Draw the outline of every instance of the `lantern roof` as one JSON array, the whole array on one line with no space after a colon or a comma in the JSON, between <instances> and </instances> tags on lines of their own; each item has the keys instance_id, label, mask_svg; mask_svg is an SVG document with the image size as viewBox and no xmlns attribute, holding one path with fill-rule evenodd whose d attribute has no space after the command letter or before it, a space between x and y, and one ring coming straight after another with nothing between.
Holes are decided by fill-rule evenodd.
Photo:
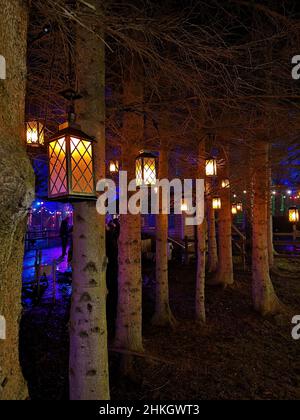
<instances>
[{"instance_id":1,"label":"lantern roof","mask_svg":"<svg viewBox=\"0 0 300 420\"><path fill-rule=\"evenodd\" d=\"M141 150L140 153L137 158L156 158L156 154L155 156L152 152L145 150Z\"/></svg>"},{"instance_id":2,"label":"lantern roof","mask_svg":"<svg viewBox=\"0 0 300 420\"><path fill-rule=\"evenodd\" d=\"M74 123L64 122L66 123L60 125L59 127L59 131L49 138L48 137L47 143L49 143L54 140L61 137L67 136L79 138L93 142L95 142L95 139L84 132L81 129L80 125Z\"/></svg>"}]
</instances>

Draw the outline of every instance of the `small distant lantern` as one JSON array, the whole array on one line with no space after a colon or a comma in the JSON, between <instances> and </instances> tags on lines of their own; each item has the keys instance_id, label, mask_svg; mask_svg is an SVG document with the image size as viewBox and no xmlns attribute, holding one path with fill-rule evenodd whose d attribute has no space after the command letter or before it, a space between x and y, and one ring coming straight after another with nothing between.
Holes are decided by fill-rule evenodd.
<instances>
[{"instance_id":1,"label":"small distant lantern","mask_svg":"<svg viewBox=\"0 0 300 420\"><path fill-rule=\"evenodd\" d=\"M221 199L220 197L214 197L212 201L212 206L214 210L220 210L222 206Z\"/></svg>"},{"instance_id":2,"label":"small distant lantern","mask_svg":"<svg viewBox=\"0 0 300 420\"><path fill-rule=\"evenodd\" d=\"M151 153L146 151L142 151L136 159L136 182L137 186L149 186L156 185L157 178L156 173L156 156Z\"/></svg>"},{"instance_id":3,"label":"small distant lantern","mask_svg":"<svg viewBox=\"0 0 300 420\"><path fill-rule=\"evenodd\" d=\"M289 210L289 220L290 222L295 224L299 222L300 217L299 216L299 211L297 207L291 207Z\"/></svg>"},{"instance_id":4,"label":"small distant lantern","mask_svg":"<svg viewBox=\"0 0 300 420\"><path fill-rule=\"evenodd\" d=\"M227 189L230 188L230 180L228 179L223 179L221 183L221 185L223 189Z\"/></svg>"},{"instance_id":5,"label":"small distant lantern","mask_svg":"<svg viewBox=\"0 0 300 420\"><path fill-rule=\"evenodd\" d=\"M232 213L233 215L237 215L238 213L237 205L235 204L233 204L232 207Z\"/></svg>"},{"instance_id":6,"label":"small distant lantern","mask_svg":"<svg viewBox=\"0 0 300 420\"><path fill-rule=\"evenodd\" d=\"M94 139L90 137L82 131L78 125L67 122L59 127L59 132L47 141L48 145L49 163L49 198L65 201L95 199L96 197L94 174L93 153L93 147Z\"/></svg>"},{"instance_id":7,"label":"small distant lantern","mask_svg":"<svg viewBox=\"0 0 300 420\"><path fill-rule=\"evenodd\" d=\"M188 211L188 203L187 205L186 201L182 200L181 207L181 211L184 212Z\"/></svg>"},{"instance_id":8,"label":"small distant lantern","mask_svg":"<svg viewBox=\"0 0 300 420\"><path fill-rule=\"evenodd\" d=\"M44 126L41 122L37 121L26 122L26 142L28 146L38 147L44 145Z\"/></svg>"},{"instance_id":9,"label":"small distant lantern","mask_svg":"<svg viewBox=\"0 0 300 420\"><path fill-rule=\"evenodd\" d=\"M118 173L119 171L119 162L117 161L110 161L109 164L109 169L110 173Z\"/></svg>"},{"instance_id":10,"label":"small distant lantern","mask_svg":"<svg viewBox=\"0 0 300 420\"><path fill-rule=\"evenodd\" d=\"M215 158L208 158L210 159L206 159L206 176L209 177L213 177L217 176L217 162Z\"/></svg>"},{"instance_id":11,"label":"small distant lantern","mask_svg":"<svg viewBox=\"0 0 300 420\"><path fill-rule=\"evenodd\" d=\"M236 207L238 212L242 212L243 210L243 203L237 203Z\"/></svg>"}]
</instances>

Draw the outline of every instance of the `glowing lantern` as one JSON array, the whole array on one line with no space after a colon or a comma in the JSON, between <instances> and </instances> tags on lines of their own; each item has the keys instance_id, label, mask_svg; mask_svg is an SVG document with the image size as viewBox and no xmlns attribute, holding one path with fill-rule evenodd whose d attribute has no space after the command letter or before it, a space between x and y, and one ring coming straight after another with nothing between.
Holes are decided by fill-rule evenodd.
<instances>
[{"instance_id":1,"label":"glowing lantern","mask_svg":"<svg viewBox=\"0 0 300 420\"><path fill-rule=\"evenodd\" d=\"M119 171L119 162L117 161L110 161L109 165L109 169L110 173L118 173Z\"/></svg>"},{"instance_id":2,"label":"glowing lantern","mask_svg":"<svg viewBox=\"0 0 300 420\"><path fill-rule=\"evenodd\" d=\"M214 198L213 198L212 202L212 206L214 210L220 210L222 206L221 199L222 198L216 197Z\"/></svg>"},{"instance_id":3,"label":"glowing lantern","mask_svg":"<svg viewBox=\"0 0 300 420\"><path fill-rule=\"evenodd\" d=\"M243 210L243 204L242 203L238 203L236 206L238 212L242 212Z\"/></svg>"},{"instance_id":4,"label":"glowing lantern","mask_svg":"<svg viewBox=\"0 0 300 420\"><path fill-rule=\"evenodd\" d=\"M136 182L137 186L147 186L156 185L156 156L151 153L144 151L143 150L136 159Z\"/></svg>"},{"instance_id":5,"label":"glowing lantern","mask_svg":"<svg viewBox=\"0 0 300 420\"><path fill-rule=\"evenodd\" d=\"M214 177L217 176L217 163L216 159L212 158L210 158L206 160L206 176L210 177Z\"/></svg>"},{"instance_id":6,"label":"glowing lantern","mask_svg":"<svg viewBox=\"0 0 300 420\"><path fill-rule=\"evenodd\" d=\"M295 224L299 222L299 211L297 207L291 207L289 210L289 220L291 223L295 223Z\"/></svg>"},{"instance_id":7,"label":"glowing lantern","mask_svg":"<svg viewBox=\"0 0 300 420\"><path fill-rule=\"evenodd\" d=\"M44 144L44 125L41 123L37 121L26 122L26 141L27 145L35 147L43 146Z\"/></svg>"},{"instance_id":8,"label":"glowing lantern","mask_svg":"<svg viewBox=\"0 0 300 420\"><path fill-rule=\"evenodd\" d=\"M78 199L83 200L96 198L93 157L93 145L94 139L90 137L79 129L81 128L75 124L65 123L59 127L59 132L48 140L49 168L49 198L66 200L70 201Z\"/></svg>"},{"instance_id":9,"label":"glowing lantern","mask_svg":"<svg viewBox=\"0 0 300 420\"><path fill-rule=\"evenodd\" d=\"M230 188L230 183L229 179L226 179L222 180L222 181L221 185L223 189L227 189Z\"/></svg>"},{"instance_id":10,"label":"glowing lantern","mask_svg":"<svg viewBox=\"0 0 300 420\"><path fill-rule=\"evenodd\" d=\"M237 206L238 205L234 204L232 206L232 213L233 215L237 215L238 211Z\"/></svg>"},{"instance_id":11,"label":"glowing lantern","mask_svg":"<svg viewBox=\"0 0 300 420\"><path fill-rule=\"evenodd\" d=\"M188 211L188 207L187 203L183 200L181 204L181 211L184 212Z\"/></svg>"}]
</instances>

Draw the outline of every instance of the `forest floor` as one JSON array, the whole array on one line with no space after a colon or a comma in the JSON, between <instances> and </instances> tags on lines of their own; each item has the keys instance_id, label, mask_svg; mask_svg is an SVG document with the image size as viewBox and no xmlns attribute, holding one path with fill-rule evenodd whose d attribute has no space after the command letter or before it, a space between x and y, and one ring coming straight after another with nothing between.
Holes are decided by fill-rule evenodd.
<instances>
[{"instance_id":1,"label":"forest floor","mask_svg":"<svg viewBox=\"0 0 300 420\"><path fill-rule=\"evenodd\" d=\"M264 319L254 312L251 305L251 274L236 270L234 286L224 289L207 287L206 293L207 323L205 327L193 323L194 307L195 266L185 267L175 264L170 267L170 295L172 311L179 322L174 330L150 327L150 322L154 307L154 284L152 266L145 266L145 283L143 296L145 356L136 358L135 363L136 376L130 379L121 378L117 369L119 356L114 353L110 353L111 398L121 400L148 400L257 399L300 399L300 341L294 341L291 336L292 325L291 320L294 315L300 314L300 258L277 258L277 271L272 276L276 292L287 309L285 314ZM21 332L21 357L24 373L29 385L31 399L53 400L68 399L68 338L69 292L64 297L55 307L48 303L25 310L22 321Z\"/></svg>"}]
</instances>

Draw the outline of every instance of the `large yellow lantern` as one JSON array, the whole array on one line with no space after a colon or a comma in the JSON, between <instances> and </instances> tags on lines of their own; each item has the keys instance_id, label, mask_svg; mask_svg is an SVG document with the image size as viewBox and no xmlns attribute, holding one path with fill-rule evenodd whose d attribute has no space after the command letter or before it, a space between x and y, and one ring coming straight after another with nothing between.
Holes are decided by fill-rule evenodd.
<instances>
[{"instance_id":1,"label":"large yellow lantern","mask_svg":"<svg viewBox=\"0 0 300 420\"><path fill-rule=\"evenodd\" d=\"M149 186L156 185L157 176L156 173L156 156L151 153L146 151L142 151L136 159L136 182L137 186Z\"/></svg>"},{"instance_id":2,"label":"large yellow lantern","mask_svg":"<svg viewBox=\"0 0 300 420\"><path fill-rule=\"evenodd\" d=\"M79 129L81 128L74 124L66 123L60 126L58 133L48 140L49 170L49 190L48 192L49 198L66 201L92 199L96 199L93 157L93 145L94 139L90 137Z\"/></svg>"},{"instance_id":3,"label":"large yellow lantern","mask_svg":"<svg viewBox=\"0 0 300 420\"><path fill-rule=\"evenodd\" d=\"M289 210L289 220L290 222L295 224L298 223L300 218L299 217L299 211L297 207L291 207Z\"/></svg>"},{"instance_id":4,"label":"large yellow lantern","mask_svg":"<svg viewBox=\"0 0 300 420\"><path fill-rule=\"evenodd\" d=\"M220 210L222 206L221 199L220 197L214 197L212 200L212 206L214 210Z\"/></svg>"},{"instance_id":5,"label":"large yellow lantern","mask_svg":"<svg viewBox=\"0 0 300 420\"><path fill-rule=\"evenodd\" d=\"M45 145L44 144L44 126L41 122L37 121L26 122L26 144L29 146L37 147Z\"/></svg>"},{"instance_id":6,"label":"large yellow lantern","mask_svg":"<svg viewBox=\"0 0 300 420\"><path fill-rule=\"evenodd\" d=\"M208 158L210 159L206 159L206 176L209 177L213 177L217 176L217 162L215 158Z\"/></svg>"}]
</instances>

